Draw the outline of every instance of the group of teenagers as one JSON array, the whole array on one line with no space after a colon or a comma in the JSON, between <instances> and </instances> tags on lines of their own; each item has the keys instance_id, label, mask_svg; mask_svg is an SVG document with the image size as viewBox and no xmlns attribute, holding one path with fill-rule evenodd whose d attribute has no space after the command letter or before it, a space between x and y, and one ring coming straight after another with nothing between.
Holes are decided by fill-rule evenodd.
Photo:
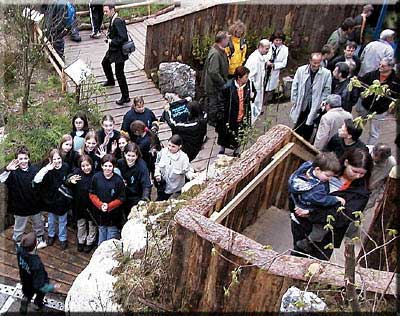
<instances>
[{"instance_id":1,"label":"group of teenagers","mask_svg":"<svg viewBox=\"0 0 400 316\"><path fill-rule=\"evenodd\" d=\"M189 163L200 151L203 140L199 133L195 133L200 145L188 144L186 154L183 150L183 139L187 139L185 132L186 125L175 122L168 105L165 110L163 116L178 134L172 134L166 147L162 147L157 135L158 121L152 111L144 106L143 97L136 97L131 108L124 117L121 131L116 130L113 116L105 115L101 121L101 128L97 131L90 129L88 119L84 113L78 113L72 118L72 132L62 136L57 148L50 150L40 167L31 163L29 149L24 146L19 147L15 154L15 159L8 164L0 176L0 181L8 186L8 206L15 219L13 235L13 240L19 245L24 234L27 223L31 218L33 230L37 237L37 248L52 246L58 236L61 249L66 249L68 245L67 236L67 223L72 220L77 226L77 251L89 253L95 246L106 240L119 237L121 228L126 221L132 207L140 201L150 201L153 184L157 189L157 200L161 201L180 194L182 188L188 179L192 179L195 174ZM44 218L40 212L47 212L48 231L47 241L44 237ZM204 124L188 124L190 138L196 125L204 130ZM194 113L198 106L194 101L184 105Z\"/></svg>"}]
</instances>

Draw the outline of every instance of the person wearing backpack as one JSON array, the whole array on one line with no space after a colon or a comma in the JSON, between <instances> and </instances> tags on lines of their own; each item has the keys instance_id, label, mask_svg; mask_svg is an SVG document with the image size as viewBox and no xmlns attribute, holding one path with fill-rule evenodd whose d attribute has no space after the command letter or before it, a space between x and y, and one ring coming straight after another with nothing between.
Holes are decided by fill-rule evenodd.
<instances>
[{"instance_id":1,"label":"person wearing backpack","mask_svg":"<svg viewBox=\"0 0 400 316\"><path fill-rule=\"evenodd\" d=\"M122 45L128 41L128 35L124 19L119 18L115 10L115 4L111 3L107 3L103 5L105 15L110 18L110 23L107 35L106 43L109 43L109 48L102 62L102 66L107 80L103 85L104 87L113 86L115 85L115 81L112 69L111 64L115 62L115 73L120 89L122 95L120 99L116 101L116 105L122 105L126 103L130 103L129 91L124 71L125 62L128 58L128 55L123 54Z\"/></svg>"}]
</instances>

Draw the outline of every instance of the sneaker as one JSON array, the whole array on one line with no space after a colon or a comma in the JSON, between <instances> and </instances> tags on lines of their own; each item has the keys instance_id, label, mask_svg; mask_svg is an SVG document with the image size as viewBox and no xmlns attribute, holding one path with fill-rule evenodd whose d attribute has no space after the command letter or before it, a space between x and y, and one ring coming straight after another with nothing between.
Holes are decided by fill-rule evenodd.
<instances>
[{"instance_id":1,"label":"sneaker","mask_svg":"<svg viewBox=\"0 0 400 316\"><path fill-rule=\"evenodd\" d=\"M77 248L78 253L79 252L83 252L84 250L85 245L80 243L78 243Z\"/></svg>"},{"instance_id":2,"label":"sneaker","mask_svg":"<svg viewBox=\"0 0 400 316\"><path fill-rule=\"evenodd\" d=\"M102 35L101 32L96 32L98 33L94 34L93 38L95 39L99 39Z\"/></svg>"},{"instance_id":3,"label":"sneaker","mask_svg":"<svg viewBox=\"0 0 400 316\"><path fill-rule=\"evenodd\" d=\"M47 242L47 246L52 246L53 245L55 241L55 237L52 237L48 236Z\"/></svg>"},{"instance_id":4,"label":"sneaker","mask_svg":"<svg viewBox=\"0 0 400 316\"><path fill-rule=\"evenodd\" d=\"M39 236L38 238L37 236L37 249L41 249L47 247L47 244L44 239L43 236Z\"/></svg>"},{"instance_id":5,"label":"sneaker","mask_svg":"<svg viewBox=\"0 0 400 316\"><path fill-rule=\"evenodd\" d=\"M60 241L60 246L62 250L64 250L68 248L68 241L64 240L66 241Z\"/></svg>"},{"instance_id":6,"label":"sneaker","mask_svg":"<svg viewBox=\"0 0 400 316\"><path fill-rule=\"evenodd\" d=\"M126 103L130 103L131 101L131 99L129 98L124 98L120 97L122 98L116 101L117 106L118 105L122 105Z\"/></svg>"},{"instance_id":7,"label":"sneaker","mask_svg":"<svg viewBox=\"0 0 400 316\"><path fill-rule=\"evenodd\" d=\"M93 248L94 248L94 244L90 244L92 245L85 245L84 248L84 252L86 253L90 253Z\"/></svg>"}]
</instances>

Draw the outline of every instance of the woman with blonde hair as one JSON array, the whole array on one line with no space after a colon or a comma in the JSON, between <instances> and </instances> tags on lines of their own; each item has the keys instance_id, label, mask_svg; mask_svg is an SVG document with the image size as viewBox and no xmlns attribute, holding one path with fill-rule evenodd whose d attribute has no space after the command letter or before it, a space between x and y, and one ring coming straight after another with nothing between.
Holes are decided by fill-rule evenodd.
<instances>
[{"instance_id":1,"label":"woman with blonde hair","mask_svg":"<svg viewBox=\"0 0 400 316\"><path fill-rule=\"evenodd\" d=\"M243 22L237 19L229 28L229 33L231 36L228 45L225 49L225 51L228 57L229 63L229 67L228 72L230 77L232 78L237 67L242 66L245 60L247 49L247 45L246 40L244 36L246 28Z\"/></svg>"}]
</instances>

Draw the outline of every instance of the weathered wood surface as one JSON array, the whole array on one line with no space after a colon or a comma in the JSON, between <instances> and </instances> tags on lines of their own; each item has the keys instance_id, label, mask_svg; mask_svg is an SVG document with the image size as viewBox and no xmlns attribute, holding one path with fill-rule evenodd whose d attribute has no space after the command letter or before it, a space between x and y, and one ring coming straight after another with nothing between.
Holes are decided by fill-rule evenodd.
<instances>
[{"instance_id":1,"label":"weathered wood surface","mask_svg":"<svg viewBox=\"0 0 400 316\"><path fill-rule=\"evenodd\" d=\"M376 269L394 271L399 271L398 260L399 260L400 242L399 238L395 241L382 248L372 252L377 246L375 245L381 246L386 242L393 238L389 233L388 229L394 229L400 232L400 170L397 171L397 176L394 172L397 169L393 168L392 176L389 177L383 197L375 211L375 213L369 230L369 234L376 244L373 243L370 239L366 238L364 242L364 250L359 253L359 258L365 254L371 252L365 259L361 260L360 264Z\"/></svg>"},{"instance_id":2,"label":"weathered wood surface","mask_svg":"<svg viewBox=\"0 0 400 316\"><path fill-rule=\"evenodd\" d=\"M176 214L175 219L178 224L172 252L171 262L173 287L172 288L172 298L174 310L187 311L242 312L271 311L278 312L281 297L294 280L302 281L305 285L308 280L307 274L308 268L315 260L279 254L272 250L267 250L260 244L232 230L214 222L198 213L183 209ZM368 291L393 295L397 293L396 278L392 279L392 273L362 268L357 268L355 286ZM312 282L327 284L340 287L345 286L344 275L344 267L335 266L322 261L320 271L313 276ZM239 278L239 284L230 288L230 295L224 297L224 287L227 288L231 282L231 271L239 265L245 265Z\"/></svg>"},{"instance_id":3,"label":"weathered wood surface","mask_svg":"<svg viewBox=\"0 0 400 316\"><path fill-rule=\"evenodd\" d=\"M194 64L192 53L192 41L194 36L209 36L213 38L217 31L225 29L236 19L241 19L247 27L247 34L259 34L266 29L271 31L263 36L269 36L274 29L284 29L290 33L290 54L289 59L295 59L304 58L304 54L321 48L329 36L346 17L357 15L362 7L358 5L279 5L222 4L213 6L207 5L199 5L197 10L181 10L176 13L172 12L156 19L148 19L146 55L144 68L147 72L154 68L158 67L159 63L169 61L181 61L185 63Z\"/></svg>"},{"instance_id":4,"label":"weathered wood surface","mask_svg":"<svg viewBox=\"0 0 400 316\"><path fill-rule=\"evenodd\" d=\"M76 237L76 232L68 227L68 237L69 247L65 250L61 250L58 240L53 244L55 245L41 249L38 252L47 271L51 282L60 284L59 294L66 295L77 275L86 267L90 260L91 254L81 253L77 252ZM15 244L12 238L13 227L10 227L0 235L0 278L8 279L7 281L15 284L20 282L15 246Z\"/></svg>"}]
</instances>

